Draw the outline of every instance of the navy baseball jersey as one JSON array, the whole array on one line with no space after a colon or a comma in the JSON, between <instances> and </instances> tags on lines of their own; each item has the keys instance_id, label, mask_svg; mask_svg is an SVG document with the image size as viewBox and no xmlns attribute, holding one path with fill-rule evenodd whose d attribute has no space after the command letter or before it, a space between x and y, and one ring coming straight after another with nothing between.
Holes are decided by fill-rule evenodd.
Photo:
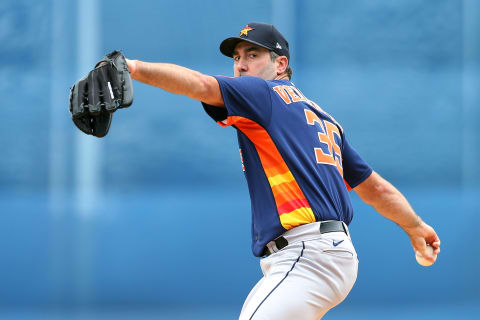
<instances>
[{"instance_id":1,"label":"navy baseball jersey","mask_svg":"<svg viewBox=\"0 0 480 320\"><path fill-rule=\"evenodd\" d=\"M342 128L333 118L315 103L304 96L290 81L284 80L267 81L259 78L247 76L235 78L216 76L226 108L220 108L203 104L207 113L222 126L234 126L237 130L241 156L251 198L252 218L252 250L255 256L261 256L266 244L292 228L315 221L334 220L344 221L348 225L354 215L348 192L371 175L372 169L348 143Z\"/></svg>"}]
</instances>

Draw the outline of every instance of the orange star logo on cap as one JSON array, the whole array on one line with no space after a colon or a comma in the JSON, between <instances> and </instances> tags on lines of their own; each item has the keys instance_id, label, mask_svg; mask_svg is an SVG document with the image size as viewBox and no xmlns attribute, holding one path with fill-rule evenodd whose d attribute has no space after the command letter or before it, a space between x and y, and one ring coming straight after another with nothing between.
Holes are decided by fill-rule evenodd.
<instances>
[{"instance_id":1,"label":"orange star logo on cap","mask_svg":"<svg viewBox=\"0 0 480 320\"><path fill-rule=\"evenodd\" d=\"M254 30L254 29L247 25L240 31L240 35L239 36L243 35L248 36L248 32L252 30Z\"/></svg>"}]
</instances>

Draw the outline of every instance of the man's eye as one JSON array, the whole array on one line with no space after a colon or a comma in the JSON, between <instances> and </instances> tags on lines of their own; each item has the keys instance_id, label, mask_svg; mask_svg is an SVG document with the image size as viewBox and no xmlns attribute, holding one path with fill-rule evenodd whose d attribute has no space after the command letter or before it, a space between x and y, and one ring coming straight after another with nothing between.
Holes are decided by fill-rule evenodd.
<instances>
[{"instance_id":1,"label":"man's eye","mask_svg":"<svg viewBox=\"0 0 480 320\"><path fill-rule=\"evenodd\" d=\"M239 56L235 56L234 58L233 56L234 61L239 61L240 56L239 58Z\"/></svg>"},{"instance_id":2,"label":"man's eye","mask_svg":"<svg viewBox=\"0 0 480 320\"><path fill-rule=\"evenodd\" d=\"M253 53L251 55L250 53L250 57L254 58L257 57L257 54Z\"/></svg>"}]
</instances>

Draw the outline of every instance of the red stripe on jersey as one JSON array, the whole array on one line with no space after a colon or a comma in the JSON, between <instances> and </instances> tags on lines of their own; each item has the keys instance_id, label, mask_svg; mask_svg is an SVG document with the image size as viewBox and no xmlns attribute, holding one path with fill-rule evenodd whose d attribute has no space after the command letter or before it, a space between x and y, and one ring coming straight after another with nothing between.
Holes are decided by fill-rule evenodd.
<instances>
[{"instance_id":1,"label":"red stripe on jersey","mask_svg":"<svg viewBox=\"0 0 480 320\"><path fill-rule=\"evenodd\" d=\"M278 210L279 215L283 215L282 214L291 212L299 208L304 207L309 207L309 205L306 199L297 199L290 201L283 204L277 208Z\"/></svg>"}]
</instances>

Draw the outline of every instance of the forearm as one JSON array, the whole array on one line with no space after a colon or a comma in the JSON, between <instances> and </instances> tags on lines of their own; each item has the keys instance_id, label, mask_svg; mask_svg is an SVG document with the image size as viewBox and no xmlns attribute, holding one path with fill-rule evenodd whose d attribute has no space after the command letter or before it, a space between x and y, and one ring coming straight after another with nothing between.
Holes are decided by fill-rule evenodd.
<instances>
[{"instance_id":1,"label":"forearm","mask_svg":"<svg viewBox=\"0 0 480 320\"><path fill-rule=\"evenodd\" d=\"M165 63L153 63L136 60L127 60L131 74L132 79L157 87L172 93L184 95L193 99L217 106L221 106L223 104L218 83L215 78L187 68L177 65Z\"/></svg>"},{"instance_id":2,"label":"forearm","mask_svg":"<svg viewBox=\"0 0 480 320\"><path fill-rule=\"evenodd\" d=\"M354 189L363 201L372 206L383 216L399 225L409 236L414 250L420 251L424 257L427 256L433 261L433 257L427 255L426 250L426 244L432 245L437 255L440 251L440 241L433 228L426 224L415 212L407 200L394 186L384 179L377 172L372 172L371 176L364 181Z\"/></svg>"},{"instance_id":3,"label":"forearm","mask_svg":"<svg viewBox=\"0 0 480 320\"><path fill-rule=\"evenodd\" d=\"M387 181L380 177L379 178L383 180L382 183L375 186L376 192L366 202L374 207L381 215L390 220L391 220L401 227L406 231L409 229L416 227L422 222L421 218L417 215L403 194Z\"/></svg>"}]
</instances>

